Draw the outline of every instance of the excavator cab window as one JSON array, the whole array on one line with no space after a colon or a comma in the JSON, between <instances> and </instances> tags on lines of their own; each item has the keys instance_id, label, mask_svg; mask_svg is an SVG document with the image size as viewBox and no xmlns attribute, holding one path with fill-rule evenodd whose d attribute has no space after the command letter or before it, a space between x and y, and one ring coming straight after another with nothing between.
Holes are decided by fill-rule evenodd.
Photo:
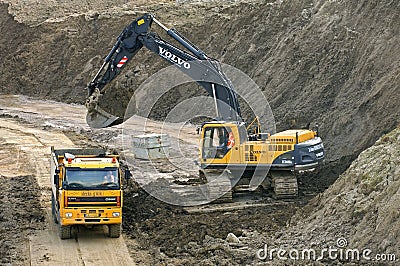
<instances>
[{"instance_id":1,"label":"excavator cab window","mask_svg":"<svg viewBox=\"0 0 400 266\"><path fill-rule=\"evenodd\" d=\"M230 128L222 127L207 127L204 132L203 151L202 155L203 159L212 159L216 158L219 159L224 157L230 148L228 145L229 137L229 133L231 132Z\"/></svg>"}]
</instances>

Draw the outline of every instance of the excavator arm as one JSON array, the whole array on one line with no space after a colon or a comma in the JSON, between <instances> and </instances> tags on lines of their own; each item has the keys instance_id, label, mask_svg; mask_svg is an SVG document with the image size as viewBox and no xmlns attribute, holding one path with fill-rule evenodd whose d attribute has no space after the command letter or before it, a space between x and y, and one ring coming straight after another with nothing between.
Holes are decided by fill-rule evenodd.
<instances>
[{"instance_id":1,"label":"excavator arm","mask_svg":"<svg viewBox=\"0 0 400 266\"><path fill-rule=\"evenodd\" d=\"M123 120L108 113L101 109L97 104L100 94L104 92L104 87L122 71L125 66L138 51L144 46L166 60L175 65L181 70L199 83L215 100L217 116L220 120L241 121L240 109L236 95L229 80L220 69L219 62L210 58L204 53L174 29L168 29L154 18L151 14L147 14L134 21L124 29L118 37L117 41L105 59L103 64L92 81L88 86L89 94L87 105L89 112L87 118L88 124L93 127L105 127L121 123ZM190 54L161 39L154 33L148 31L153 21L162 27L167 33L192 53ZM109 67L102 73L105 66Z\"/></svg>"},{"instance_id":2,"label":"excavator arm","mask_svg":"<svg viewBox=\"0 0 400 266\"><path fill-rule=\"evenodd\" d=\"M169 29L158 21L150 14L147 14L135 20L124 29L119 35L115 44L105 59L101 67L93 79L88 86L88 90L89 96L86 105L88 109L87 122L91 127L98 128L102 128L112 126L123 122L123 119L115 116L101 109L98 105L99 96L104 93L105 87L111 81L118 75L141 48L145 47L175 66L184 73L190 77L205 89L210 96L214 98L217 119L228 121L242 121L240 109L237 96L230 81L224 74L218 61L207 56L207 55L174 29ZM148 32L153 22L159 25L170 36L182 45L187 51L177 47L170 43L162 39L153 32Z\"/></svg>"}]
</instances>

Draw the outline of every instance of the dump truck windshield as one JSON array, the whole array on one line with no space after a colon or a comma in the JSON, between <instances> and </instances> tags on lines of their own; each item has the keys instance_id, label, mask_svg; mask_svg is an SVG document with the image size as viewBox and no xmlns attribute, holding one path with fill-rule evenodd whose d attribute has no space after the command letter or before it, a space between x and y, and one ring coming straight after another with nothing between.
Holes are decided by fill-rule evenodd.
<instances>
[{"instance_id":1,"label":"dump truck windshield","mask_svg":"<svg viewBox=\"0 0 400 266\"><path fill-rule=\"evenodd\" d=\"M74 168L70 168L66 170L65 183L65 188L71 190L87 190L118 189L120 188L118 172L117 168L91 169Z\"/></svg>"}]
</instances>

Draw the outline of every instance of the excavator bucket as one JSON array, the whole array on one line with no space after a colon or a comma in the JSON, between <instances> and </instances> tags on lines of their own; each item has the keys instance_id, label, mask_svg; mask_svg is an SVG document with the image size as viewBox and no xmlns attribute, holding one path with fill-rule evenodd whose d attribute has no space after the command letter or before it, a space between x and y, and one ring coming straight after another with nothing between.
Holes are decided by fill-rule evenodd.
<instances>
[{"instance_id":1,"label":"excavator bucket","mask_svg":"<svg viewBox=\"0 0 400 266\"><path fill-rule=\"evenodd\" d=\"M87 107L88 111L87 115L86 116L86 121L88 125L92 128L104 128L119 124L123 122L123 119L119 117L113 115L107 112L101 108L98 104L98 103L100 96L100 91L97 89L87 98L85 106Z\"/></svg>"},{"instance_id":2,"label":"excavator bucket","mask_svg":"<svg viewBox=\"0 0 400 266\"><path fill-rule=\"evenodd\" d=\"M86 121L88 125L92 128L104 128L119 124L123 121L119 122L120 118L112 115L97 106L97 107L94 112L88 112L86 116Z\"/></svg>"}]
</instances>

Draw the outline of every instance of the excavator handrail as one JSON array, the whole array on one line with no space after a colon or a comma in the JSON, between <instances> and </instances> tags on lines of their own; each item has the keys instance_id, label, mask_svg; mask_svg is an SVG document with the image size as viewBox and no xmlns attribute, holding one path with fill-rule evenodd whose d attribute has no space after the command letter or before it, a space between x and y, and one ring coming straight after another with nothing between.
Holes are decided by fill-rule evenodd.
<instances>
[{"instance_id":1,"label":"excavator handrail","mask_svg":"<svg viewBox=\"0 0 400 266\"><path fill-rule=\"evenodd\" d=\"M261 124L259 120L259 118L260 117L256 116L255 117L251 122L246 128L247 131L249 131L251 127L254 123L257 123L257 125L256 129L255 134L260 134L261 132Z\"/></svg>"}]
</instances>

